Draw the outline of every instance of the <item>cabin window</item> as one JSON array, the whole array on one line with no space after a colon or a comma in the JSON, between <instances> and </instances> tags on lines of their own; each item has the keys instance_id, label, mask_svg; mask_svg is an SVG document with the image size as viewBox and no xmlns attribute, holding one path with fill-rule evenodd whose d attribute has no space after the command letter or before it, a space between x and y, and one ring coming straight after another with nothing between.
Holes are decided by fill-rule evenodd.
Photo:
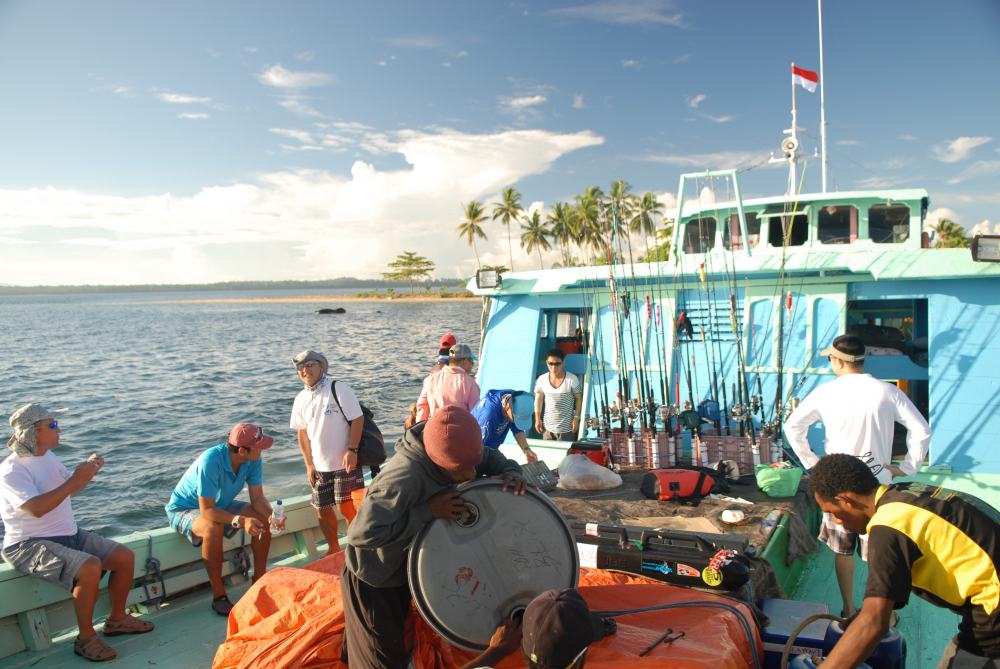
<instances>
[{"instance_id":1,"label":"cabin window","mask_svg":"<svg viewBox=\"0 0 1000 669\"><path fill-rule=\"evenodd\" d=\"M556 347L562 349L566 354L586 352L588 340L587 326L590 312L587 308L576 310L544 310L541 322L540 338L543 342L541 352L542 356L551 348Z\"/></svg>"},{"instance_id":2,"label":"cabin window","mask_svg":"<svg viewBox=\"0 0 1000 669\"><path fill-rule=\"evenodd\" d=\"M817 231L819 241L824 244L848 244L857 240L858 226L858 212L855 207L847 205L829 205L819 208L817 219Z\"/></svg>"},{"instance_id":3,"label":"cabin window","mask_svg":"<svg viewBox=\"0 0 1000 669\"><path fill-rule=\"evenodd\" d=\"M739 250L744 248L744 242L742 236L738 214L731 214L728 219L728 223L723 232L723 244L725 249L730 250ZM759 241L760 227L761 223L757 212L745 212L746 225L751 248L756 247Z\"/></svg>"},{"instance_id":4,"label":"cabin window","mask_svg":"<svg viewBox=\"0 0 1000 669\"><path fill-rule=\"evenodd\" d=\"M787 246L797 246L802 245L808 240L808 219L804 213L792 216L786 215L768 217L768 238L770 246L779 247L785 246L787 236Z\"/></svg>"},{"instance_id":5,"label":"cabin window","mask_svg":"<svg viewBox=\"0 0 1000 669\"><path fill-rule=\"evenodd\" d=\"M703 217L687 221L684 228L683 249L685 253L704 253L709 251L714 247L716 228L716 219L711 217Z\"/></svg>"},{"instance_id":6,"label":"cabin window","mask_svg":"<svg viewBox=\"0 0 1000 669\"><path fill-rule=\"evenodd\" d=\"M879 204L871 207L868 212L869 226L869 238L876 243L901 243L907 240L909 235L909 226L910 212L908 206L900 204Z\"/></svg>"}]
</instances>

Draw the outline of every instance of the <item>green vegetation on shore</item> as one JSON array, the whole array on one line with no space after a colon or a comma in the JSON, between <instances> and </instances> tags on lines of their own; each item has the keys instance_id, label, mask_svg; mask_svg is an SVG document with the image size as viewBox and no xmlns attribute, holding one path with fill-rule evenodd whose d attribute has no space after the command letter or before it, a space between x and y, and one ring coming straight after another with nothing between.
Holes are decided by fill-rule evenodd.
<instances>
[{"instance_id":1,"label":"green vegetation on shore","mask_svg":"<svg viewBox=\"0 0 1000 669\"><path fill-rule=\"evenodd\" d=\"M407 286L406 282L371 279L360 279L352 277L339 278L313 281L239 281L198 284L154 284L98 285L28 286L0 286L0 295L71 294L133 292L227 291L282 290L351 289L369 289L381 297L385 297L387 290L395 291ZM421 285L445 291L456 291L464 295L464 282L451 279L437 279L421 283Z\"/></svg>"}]
</instances>

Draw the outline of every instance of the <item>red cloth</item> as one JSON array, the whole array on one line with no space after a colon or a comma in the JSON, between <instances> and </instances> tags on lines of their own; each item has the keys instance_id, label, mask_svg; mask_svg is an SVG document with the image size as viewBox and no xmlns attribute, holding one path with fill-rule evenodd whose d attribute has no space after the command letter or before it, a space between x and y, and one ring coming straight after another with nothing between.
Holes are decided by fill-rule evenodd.
<instances>
[{"instance_id":1,"label":"red cloth","mask_svg":"<svg viewBox=\"0 0 1000 669\"><path fill-rule=\"evenodd\" d=\"M217 650L212 669L295 669L344 668L339 659L344 622L338 577L343 561L343 552L317 561L305 569L278 568L261 577L236 604L230 616L226 641ZM587 666L637 669L636 666L688 669L746 669L753 666L751 645L735 615L727 610L709 608L687 608L628 615L617 618L618 632L589 646ZM681 601L703 600L724 601L740 608L754 631L757 647L762 648L759 632L747 607L715 595L615 572L582 568L579 591L593 611L639 608ZM412 658L415 669L443 669L459 667L477 655L453 646L439 637L413 609L407 621L408 645L413 644ZM685 637L666 646L661 645L642 658L637 655L669 628L685 632ZM525 666L519 651L495 665L499 669L511 669Z\"/></svg>"}]
</instances>

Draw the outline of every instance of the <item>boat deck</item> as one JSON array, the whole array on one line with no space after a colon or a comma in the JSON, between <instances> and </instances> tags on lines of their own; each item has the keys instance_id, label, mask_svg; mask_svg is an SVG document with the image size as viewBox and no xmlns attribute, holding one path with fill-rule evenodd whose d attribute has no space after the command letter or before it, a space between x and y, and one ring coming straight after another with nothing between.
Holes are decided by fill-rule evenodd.
<instances>
[{"instance_id":1,"label":"boat deck","mask_svg":"<svg viewBox=\"0 0 1000 669\"><path fill-rule=\"evenodd\" d=\"M155 631L147 635L115 637L109 641L120 654L112 666L182 669L210 667L217 647L226 637L226 621L210 610L210 592L203 589L171 600L158 611L147 616L158 625ZM909 603L900 613L899 629L907 640L908 650L907 668L930 669L936 666L942 649L956 631L958 616L912 596ZM826 604L835 614L840 608L840 599L834 574L832 552L821 548L809 562L792 597ZM0 660L0 669L28 667L44 669L59 669L65 667L93 667L92 663L74 655L72 651L74 632L55 638L52 647L43 651L23 652ZM995 506L1000 505L1000 475L953 475L929 473L919 475L921 480L974 494ZM857 560L855 579L855 600L861 602L867 570L864 564ZM245 584L228 587L231 597L239 596L249 586ZM288 564L301 564L302 560L293 558Z\"/></svg>"}]
</instances>

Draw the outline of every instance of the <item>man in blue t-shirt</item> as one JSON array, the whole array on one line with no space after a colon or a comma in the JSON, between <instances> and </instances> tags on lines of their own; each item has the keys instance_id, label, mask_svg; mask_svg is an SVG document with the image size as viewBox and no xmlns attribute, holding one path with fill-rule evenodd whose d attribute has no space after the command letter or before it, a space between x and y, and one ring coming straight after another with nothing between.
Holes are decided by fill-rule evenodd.
<instances>
[{"instance_id":1,"label":"man in blue t-shirt","mask_svg":"<svg viewBox=\"0 0 1000 669\"><path fill-rule=\"evenodd\" d=\"M212 609L221 616L228 616L232 607L222 580L223 540L233 536L240 528L250 534L254 565L254 582L264 574L271 540L270 525L272 509L263 492L263 476L262 451L273 446L273 438L264 434L260 427L249 423L240 423L233 428L226 443L221 443L203 452L188 469L174 490L165 509L172 527L187 538L195 546L201 546L203 558L213 593ZM249 488L250 504L235 499L245 485ZM283 530L284 521L282 517L277 522Z\"/></svg>"},{"instance_id":2,"label":"man in blue t-shirt","mask_svg":"<svg viewBox=\"0 0 1000 669\"><path fill-rule=\"evenodd\" d=\"M489 390L484 397L470 410L480 426L484 447L498 449L510 431L530 464L539 460L528 444L524 432L524 428L518 425L530 426L533 406L533 400L527 392L508 389Z\"/></svg>"}]
</instances>

